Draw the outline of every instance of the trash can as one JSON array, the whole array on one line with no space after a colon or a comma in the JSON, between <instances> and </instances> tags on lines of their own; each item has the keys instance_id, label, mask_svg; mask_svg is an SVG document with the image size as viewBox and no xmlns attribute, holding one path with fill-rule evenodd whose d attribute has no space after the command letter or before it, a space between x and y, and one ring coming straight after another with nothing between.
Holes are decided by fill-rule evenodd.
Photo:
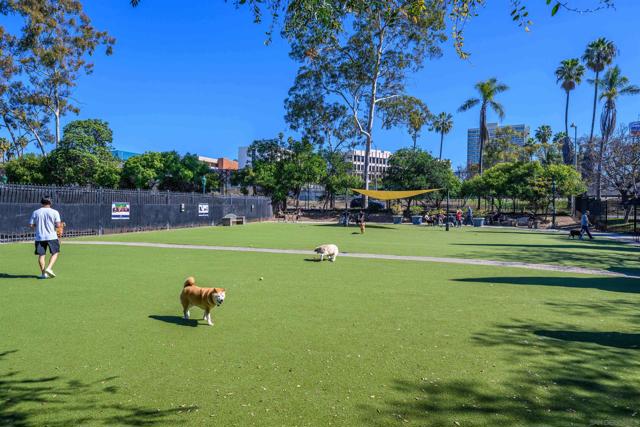
<instances>
[{"instance_id":1,"label":"trash can","mask_svg":"<svg viewBox=\"0 0 640 427\"><path fill-rule=\"evenodd\" d=\"M403 216L399 215L394 215L393 218L393 224L401 224L403 219Z\"/></svg>"},{"instance_id":2,"label":"trash can","mask_svg":"<svg viewBox=\"0 0 640 427\"><path fill-rule=\"evenodd\" d=\"M420 215L414 215L410 218L412 218L412 224L415 225L421 225L423 220L422 216Z\"/></svg>"},{"instance_id":3,"label":"trash can","mask_svg":"<svg viewBox=\"0 0 640 427\"><path fill-rule=\"evenodd\" d=\"M484 224L484 218L474 218L473 221L473 226L476 227L482 227Z\"/></svg>"}]
</instances>

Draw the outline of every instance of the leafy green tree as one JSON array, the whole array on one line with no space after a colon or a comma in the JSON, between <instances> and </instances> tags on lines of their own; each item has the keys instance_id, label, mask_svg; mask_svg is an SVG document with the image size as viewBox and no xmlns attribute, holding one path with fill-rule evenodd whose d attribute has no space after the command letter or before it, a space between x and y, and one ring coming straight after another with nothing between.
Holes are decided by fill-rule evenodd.
<instances>
[{"instance_id":1,"label":"leafy green tree","mask_svg":"<svg viewBox=\"0 0 640 427\"><path fill-rule=\"evenodd\" d=\"M450 162L437 160L427 152L420 149L399 149L389 158L384 180L384 187L389 190L429 189L436 188L441 188L445 190L437 194L429 193L424 196L420 196L408 199L408 208L412 201L425 198L435 198L436 203L440 203L448 188L451 193L458 193L460 182L451 169Z\"/></svg>"},{"instance_id":2,"label":"leafy green tree","mask_svg":"<svg viewBox=\"0 0 640 427\"><path fill-rule=\"evenodd\" d=\"M4 164L5 173L10 183L31 184L44 184L48 183L45 177L43 165L43 157L32 153L28 153L23 156L10 160Z\"/></svg>"},{"instance_id":3,"label":"leafy green tree","mask_svg":"<svg viewBox=\"0 0 640 427\"><path fill-rule=\"evenodd\" d=\"M163 167L163 158L161 153L157 152L146 152L146 153L130 157L124 163L122 169L120 185L124 188L153 189L157 189L162 175Z\"/></svg>"},{"instance_id":4,"label":"leafy green tree","mask_svg":"<svg viewBox=\"0 0 640 427\"><path fill-rule=\"evenodd\" d=\"M120 168L118 162L111 153L113 136L107 122L95 119L73 121L65 126L63 138L57 148L53 150L45 160L45 166L47 177L51 183L62 185L79 185L84 186L88 185L111 188L116 188L120 180Z\"/></svg>"},{"instance_id":5,"label":"leafy green tree","mask_svg":"<svg viewBox=\"0 0 640 427\"><path fill-rule=\"evenodd\" d=\"M428 123L431 117L431 113L425 103L419 99L411 96L400 96L387 100L380 104L383 112L383 127L389 129L395 126L400 125L406 127L413 141L413 149L417 149L417 141L424 125Z\"/></svg>"},{"instance_id":6,"label":"leafy green tree","mask_svg":"<svg viewBox=\"0 0 640 427\"><path fill-rule=\"evenodd\" d=\"M335 208L335 196L338 194L345 194L352 188L362 188L362 182L361 178L352 174L353 165L345 159L345 152L324 150L320 153L325 160L327 165L327 171L321 181L325 188L325 207L329 204L331 208Z\"/></svg>"},{"instance_id":7,"label":"leafy green tree","mask_svg":"<svg viewBox=\"0 0 640 427\"><path fill-rule=\"evenodd\" d=\"M619 67L615 67L608 69L603 78L603 80L596 84L601 86L603 90L600 96L600 100L604 100L605 104L601 114L600 124L602 136L600 143L598 155L596 190L596 197L599 199L601 195L601 186L603 157L607 143L616 127L616 119L617 115L616 102L617 98L622 95L636 95L640 93L640 87L630 84L629 79L625 76L623 76Z\"/></svg>"},{"instance_id":8,"label":"leafy green tree","mask_svg":"<svg viewBox=\"0 0 640 427\"><path fill-rule=\"evenodd\" d=\"M289 194L294 196L298 201L302 189L307 185L321 182L327 172L327 166L322 156L314 151L313 144L305 140L299 141L289 138L285 141L282 134L278 138L254 141L249 148L252 160L250 167L245 168L239 179L244 187L252 186L260 193L271 198L274 208L286 208L286 201Z\"/></svg>"},{"instance_id":9,"label":"leafy green tree","mask_svg":"<svg viewBox=\"0 0 640 427\"><path fill-rule=\"evenodd\" d=\"M593 137L595 124L595 120L598 96L599 80L599 75L607 66L611 64L617 53L617 48L613 42L601 37L588 44L582 58L588 68L595 73L593 106L591 127L589 141L593 141Z\"/></svg>"},{"instance_id":10,"label":"leafy green tree","mask_svg":"<svg viewBox=\"0 0 640 427\"><path fill-rule=\"evenodd\" d=\"M479 164L479 174L483 174L483 153L485 144L489 139L489 132L487 126L487 109L490 108L498 115L501 120L504 118L504 107L494 99L497 95L508 90L508 86L498 82L496 78L492 78L488 80L479 82L475 86L480 98L470 98L457 110L461 112L467 111L480 104L480 120L479 127L480 131Z\"/></svg>"},{"instance_id":11,"label":"leafy green tree","mask_svg":"<svg viewBox=\"0 0 640 427\"><path fill-rule=\"evenodd\" d=\"M559 139L558 135L564 138L565 133L559 134L558 133L554 139L552 128L548 125L540 125L535 131L534 135L538 143L538 154L537 156L543 165L547 165L561 161L561 153L559 145L564 141Z\"/></svg>"},{"instance_id":12,"label":"leafy green tree","mask_svg":"<svg viewBox=\"0 0 640 427\"><path fill-rule=\"evenodd\" d=\"M453 126L453 117L450 113L442 112L437 115L433 117L431 124L430 131L434 131L440 133L440 142L439 159L442 160L442 153L444 137L447 134L452 130Z\"/></svg>"},{"instance_id":13,"label":"leafy green tree","mask_svg":"<svg viewBox=\"0 0 640 427\"><path fill-rule=\"evenodd\" d=\"M91 73L93 64L87 60L99 46L106 46L106 54L110 54L114 40L106 32L98 31L92 26L89 16L85 14L79 0L42 0L38 1L24 0L0 1L0 13L7 15L18 15L24 19L24 26L18 40L21 66L31 85L29 98L31 104L39 106L49 111L54 116L55 126L55 142L57 146L61 139L60 119L68 112L77 112L78 108L72 102L71 96L73 88L82 75Z\"/></svg>"},{"instance_id":14,"label":"leafy green tree","mask_svg":"<svg viewBox=\"0 0 640 427\"><path fill-rule=\"evenodd\" d=\"M585 72L585 67L581 65L578 58L562 60L560 66L556 69L555 74L557 78L557 83L561 83L561 87L565 90L566 95L565 110L565 133L566 137L563 143L562 151L563 155L564 164L571 164L573 159L571 142L569 136L568 118L569 110L569 102L570 92L576 88L581 82Z\"/></svg>"}]
</instances>

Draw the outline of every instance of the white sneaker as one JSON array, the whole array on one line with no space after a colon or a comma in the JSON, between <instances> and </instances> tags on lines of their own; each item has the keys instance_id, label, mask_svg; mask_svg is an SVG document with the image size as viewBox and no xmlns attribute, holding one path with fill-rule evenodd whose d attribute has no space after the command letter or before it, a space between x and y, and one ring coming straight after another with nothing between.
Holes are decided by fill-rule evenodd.
<instances>
[{"instance_id":1,"label":"white sneaker","mask_svg":"<svg viewBox=\"0 0 640 427\"><path fill-rule=\"evenodd\" d=\"M56 276L54 272L53 272L51 268L47 268L45 271L45 274L52 278L55 278Z\"/></svg>"}]
</instances>

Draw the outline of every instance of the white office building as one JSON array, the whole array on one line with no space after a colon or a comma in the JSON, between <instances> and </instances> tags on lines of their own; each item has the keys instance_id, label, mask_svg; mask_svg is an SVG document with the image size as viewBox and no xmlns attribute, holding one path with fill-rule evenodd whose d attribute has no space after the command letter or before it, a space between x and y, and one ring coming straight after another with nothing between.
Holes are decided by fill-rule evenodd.
<instances>
[{"instance_id":1,"label":"white office building","mask_svg":"<svg viewBox=\"0 0 640 427\"><path fill-rule=\"evenodd\" d=\"M381 180L388 166L388 159L393 154L389 151L377 150L370 150L369 165L369 183ZM353 166L352 173L364 179L365 150L354 150L346 152L346 158Z\"/></svg>"}]
</instances>

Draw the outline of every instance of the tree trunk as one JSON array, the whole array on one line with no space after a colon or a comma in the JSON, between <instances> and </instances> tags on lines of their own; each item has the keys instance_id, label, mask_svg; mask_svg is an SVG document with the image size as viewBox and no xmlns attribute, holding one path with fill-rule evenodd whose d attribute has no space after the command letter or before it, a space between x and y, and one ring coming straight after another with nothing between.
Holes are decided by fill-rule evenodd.
<instances>
[{"instance_id":1,"label":"tree trunk","mask_svg":"<svg viewBox=\"0 0 640 427\"><path fill-rule=\"evenodd\" d=\"M590 134L589 143L592 143L593 139L594 129L595 123L595 119L597 103L597 98L599 79L599 71L596 71L595 81L594 88L594 97L593 101L592 120Z\"/></svg>"},{"instance_id":2,"label":"tree trunk","mask_svg":"<svg viewBox=\"0 0 640 427\"><path fill-rule=\"evenodd\" d=\"M442 154L443 144L444 132L441 132L440 150L439 151L439 160L442 160Z\"/></svg>"},{"instance_id":3,"label":"tree trunk","mask_svg":"<svg viewBox=\"0 0 640 427\"><path fill-rule=\"evenodd\" d=\"M566 92L565 118L565 140L564 142L566 147L570 147L566 150L569 155L571 152L571 144L568 131L568 120L569 104L570 92L568 89ZM563 160L565 164L570 164L571 162L570 156L567 156L567 158Z\"/></svg>"},{"instance_id":4,"label":"tree trunk","mask_svg":"<svg viewBox=\"0 0 640 427\"><path fill-rule=\"evenodd\" d=\"M376 55L376 60L371 87L369 107L367 122L367 135L365 151L364 176L365 189L369 190L369 167L371 147L373 142L372 136L375 112L375 107L377 92L377 83L379 78L381 58L383 53L384 31L380 30ZM364 209L368 209L368 196L363 196L363 203L362 205Z\"/></svg>"}]
</instances>

